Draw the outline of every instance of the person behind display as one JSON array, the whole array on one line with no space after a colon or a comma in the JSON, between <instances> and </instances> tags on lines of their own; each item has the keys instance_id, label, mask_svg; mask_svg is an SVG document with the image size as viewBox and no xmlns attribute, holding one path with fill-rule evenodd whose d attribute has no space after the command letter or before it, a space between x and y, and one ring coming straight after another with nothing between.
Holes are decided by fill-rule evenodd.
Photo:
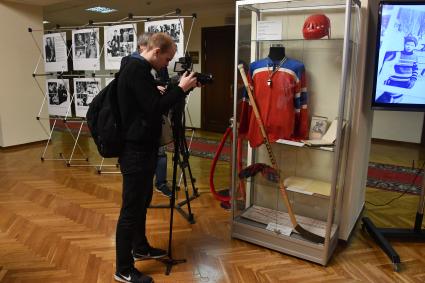
<instances>
[{"instance_id":1,"label":"person behind display","mask_svg":"<svg viewBox=\"0 0 425 283\"><path fill-rule=\"evenodd\" d=\"M172 192L167 182L167 156L165 152L166 146L160 146L158 152L158 158L156 167L155 172L155 183L156 191L169 198L171 198ZM138 47L140 52L147 48L147 46L149 39L154 33L146 32L139 36L138 41ZM157 72L157 77L160 78L160 81L169 81L169 76L167 68L163 68ZM159 90L161 95L165 94L167 89L163 86L157 86L158 90Z\"/></svg>"}]
</instances>

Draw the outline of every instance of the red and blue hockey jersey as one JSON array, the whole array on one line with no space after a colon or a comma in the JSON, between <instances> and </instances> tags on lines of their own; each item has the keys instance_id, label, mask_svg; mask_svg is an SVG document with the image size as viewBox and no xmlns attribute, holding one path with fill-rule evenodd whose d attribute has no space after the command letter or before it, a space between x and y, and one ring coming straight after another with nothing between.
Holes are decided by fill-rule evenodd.
<instances>
[{"instance_id":1,"label":"red and blue hockey jersey","mask_svg":"<svg viewBox=\"0 0 425 283\"><path fill-rule=\"evenodd\" d=\"M308 118L307 97L305 71L304 64L298 60L286 58L285 61L273 61L268 57L252 63L251 62L248 78L253 88L253 93L270 142L274 142L279 139L284 139L299 140L308 138ZM263 138L259 126L253 113L245 116L249 118L249 126L246 135L252 147L257 147L263 143ZM271 80L271 84L267 81ZM242 121L245 118L241 117Z\"/></svg>"}]
</instances>

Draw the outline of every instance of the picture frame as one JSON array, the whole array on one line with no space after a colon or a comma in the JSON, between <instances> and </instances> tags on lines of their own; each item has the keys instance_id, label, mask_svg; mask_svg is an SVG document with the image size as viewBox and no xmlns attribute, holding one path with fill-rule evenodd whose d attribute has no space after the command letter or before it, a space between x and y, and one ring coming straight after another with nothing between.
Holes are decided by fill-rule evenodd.
<instances>
[{"instance_id":1,"label":"picture frame","mask_svg":"<svg viewBox=\"0 0 425 283\"><path fill-rule=\"evenodd\" d=\"M328 119L327 117L319 116L312 116L310 127L309 135L309 139L312 140L320 140L326 132L328 128Z\"/></svg>"}]
</instances>

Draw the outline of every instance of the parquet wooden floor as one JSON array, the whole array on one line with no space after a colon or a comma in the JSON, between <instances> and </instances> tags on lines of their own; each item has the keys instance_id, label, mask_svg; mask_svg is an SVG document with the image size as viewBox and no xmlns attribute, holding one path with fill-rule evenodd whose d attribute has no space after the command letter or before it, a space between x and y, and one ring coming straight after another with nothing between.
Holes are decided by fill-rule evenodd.
<instances>
[{"instance_id":1,"label":"parquet wooden floor","mask_svg":"<svg viewBox=\"0 0 425 283\"><path fill-rule=\"evenodd\" d=\"M112 275L115 267L115 227L121 201L121 176L116 174L100 175L91 167L68 167L61 161L40 161L43 143L0 150L0 282L114 282ZM223 210L208 191L209 168L211 160L191 157L191 165L202 195L191 203L197 224L191 225L176 212L173 239L173 255L177 258L185 258L188 262L173 267L171 276L164 275L165 268L162 263L155 261L137 262L137 268L154 277L155 282L283 282L425 282L425 245L421 243L392 241L402 260L402 272L395 273L387 257L365 232L357 227L348 243L340 243L327 268L241 241L230 239L230 212ZM378 226L411 226L416 212L417 197L408 195L384 207L375 207L367 203L365 212ZM148 236L152 245L166 248L168 237L169 209L150 209L148 213ZM216 175L216 187L225 187L229 182L229 164L219 163ZM61 135L49 148L48 155L70 151L71 142ZM367 189L367 201L381 203L399 194ZM424 161L423 148L409 154L401 153L397 163L409 163L408 157ZM379 161L384 156L379 147L372 147L372 161ZM155 193L154 204L166 203L167 199ZM89 152L93 150L91 143L82 141L82 147Z\"/></svg>"}]
</instances>

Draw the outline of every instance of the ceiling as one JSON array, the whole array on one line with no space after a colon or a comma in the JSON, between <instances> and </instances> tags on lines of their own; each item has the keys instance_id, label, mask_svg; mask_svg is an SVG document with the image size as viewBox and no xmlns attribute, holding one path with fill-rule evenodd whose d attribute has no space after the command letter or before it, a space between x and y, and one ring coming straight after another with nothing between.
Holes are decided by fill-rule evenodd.
<instances>
[{"instance_id":1,"label":"ceiling","mask_svg":"<svg viewBox=\"0 0 425 283\"><path fill-rule=\"evenodd\" d=\"M130 12L135 16L157 16L172 12L179 8L183 16L190 16L195 13L200 17L204 17L215 12L226 11L225 17L234 17L235 4L235 0L179 0L175 1L165 0L71 0L6 0L10 2L16 2L26 4L43 6L43 11L44 19L52 24L45 25L45 29L53 28L57 25L64 26L78 26L86 24L91 20L95 22L116 21L127 17ZM94 6L103 6L115 9L119 11L108 14L102 14L85 11L85 9Z\"/></svg>"},{"instance_id":2,"label":"ceiling","mask_svg":"<svg viewBox=\"0 0 425 283\"><path fill-rule=\"evenodd\" d=\"M8 2L12 2L25 4L32 5L41 6L45 6L54 4L62 2L68 1L70 0L5 0Z\"/></svg>"}]
</instances>

